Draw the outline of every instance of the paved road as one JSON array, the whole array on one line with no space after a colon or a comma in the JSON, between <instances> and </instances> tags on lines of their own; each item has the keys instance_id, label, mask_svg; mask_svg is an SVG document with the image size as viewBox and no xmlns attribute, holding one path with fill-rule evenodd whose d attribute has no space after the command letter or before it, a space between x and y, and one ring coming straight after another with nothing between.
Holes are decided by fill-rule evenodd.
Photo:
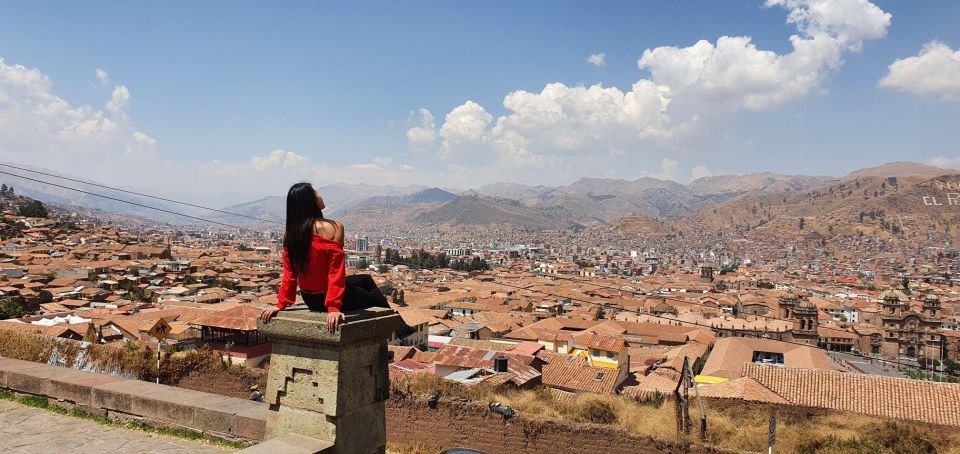
<instances>
[{"instance_id":1,"label":"paved road","mask_svg":"<svg viewBox=\"0 0 960 454\"><path fill-rule=\"evenodd\" d=\"M61 415L7 401L0 401L0 452L7 453L160 453L168 454L183 453L201 453L208 454L228 452L219 448L190 442L186 440L142 432L104 426L92 421Z\"/></svg>"},{"instance_id":2,"label":"paved road","mask_svg":"<svg viewBox=\"0 0 960 454\"><path fill-rule=\"evenodd\" d=\"M874 375L880 375L899 378L908 378L896 369L896 365L879 361L869 361L865 358L849 354L834 352L829 354L837 359L841 359L851 364L857 368L856 372L859 372Z\"/></svg>"}]
</instances>

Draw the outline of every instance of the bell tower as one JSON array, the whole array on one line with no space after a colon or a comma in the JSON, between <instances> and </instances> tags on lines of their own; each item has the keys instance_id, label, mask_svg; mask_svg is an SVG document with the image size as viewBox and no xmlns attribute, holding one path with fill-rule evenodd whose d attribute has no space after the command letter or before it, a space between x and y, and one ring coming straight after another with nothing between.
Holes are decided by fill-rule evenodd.
<instances>
[{"instance_id":1,"label":"bell tower","mask_svg":"<svg viewBox=\"0 0 960 454\"><path fill-rule=\"evenodd\" d=\"M793 311L794 319L794 328L793 333L796 340L813 346L817 346L819 342L818 327L818 311L815 305L806 298L801 298Z\"/></svg>"}]
</instances>

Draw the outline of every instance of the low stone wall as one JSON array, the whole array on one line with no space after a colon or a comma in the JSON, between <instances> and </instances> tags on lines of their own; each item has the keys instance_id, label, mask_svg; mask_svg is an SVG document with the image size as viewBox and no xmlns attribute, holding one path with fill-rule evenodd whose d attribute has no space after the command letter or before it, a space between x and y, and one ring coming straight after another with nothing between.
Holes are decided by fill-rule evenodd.
<instances>
[{"instance_id":1,"label":"low stone wall","mask_svg":"<svg viewBox=\"0 0 960 454\"><path fill-rule=\"evenodd\" d=\"M446 448L455 447L470 448L492 453L583 453L626 454L649 453L713 453L722 451L683 444L666 442L635 434L619 428L593 424L570 424L559 422L528 421L519 416L508 420L479 403L439 401L434 409L421 399L390 399L386 404L387 440L392 443L413 444Z\"/></svg>"},{"instance_id":2,"label":"low stone wall","mask_svg":"<svg viewBox=\"0 0 960 454\"><path fill-rule=\"evenodd\" d=\"M136 380L92 373L9 358L0 358L0 388L19 394L45 396L51 399L51 403L67 408L79 408L87 412L122 421L140 421L153 426L184 428L222 439L256 442L263 439L268 406L262 403Z\"/></svg>"},{"instance_id":3,"label":"low stone wall","mask_svg":"<svg viewBox=\"0 0 960 454\"><path fill-rule=\"evenodd\" d=\"M186 389L7 358L0 358L0 388L16 393L49 397L52 404L67 408L75 408L121 421L140 421L153 426L186 428L217 438L255 442L263 441L268 411L267 404ZM385 406L388 442L446 448L467 447L493 453L592 453L631 454L648 452L665 453L711 453L720 451L656 440L610 426L531 421L518 417L507 420L478 403L441 401L432 409L424 399L389 399ZM263 443L256 448L266 453L270 446Z\"/></svg>"}]
</instances>

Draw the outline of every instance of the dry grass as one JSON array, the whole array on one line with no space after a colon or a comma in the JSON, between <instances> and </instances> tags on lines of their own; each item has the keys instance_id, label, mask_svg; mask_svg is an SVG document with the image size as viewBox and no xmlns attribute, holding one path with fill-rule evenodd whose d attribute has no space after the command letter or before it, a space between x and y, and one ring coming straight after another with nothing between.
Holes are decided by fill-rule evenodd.
<instances>
[{"instance_id":1,"label":"dry grass","mask_svg":"<svg viewBox=\"0 0 960 454\"><path fill-rule=\"evenodd\" d=\"M388 443L386 449L387 454L436 454L443 451L443 447L429 446L421 443L411 444Z\"/></svg>"},{"instance_id":2,"label":"dry grass","mask_svg":"<svg viewBox=\"0 0 960 454\"><path fill-rule=\"evenodd\" d=\"M157 378L156 352L135 341L117 345L89 345L84 349L79 342L65 339L56 339L38 334L7 331L0 331L0 356L97 372L129 377L152 382ZM266 371L248 369L231 364L210 348L169 354L164 353L159 374L162 383L176 385L185 382L193 389L238 397L245 397L250 383L265 384Z\"/></svg>"},{"instance_id":3,"label":"dry grass","mask_svg":"<svg viewBox=\"0 0 960 454\"><path fill-rule=\"evenodd\" d=\"M859 414L786 406L776 406L778 418L777 451L825 454L845 452L864 453L960 453L960 430L930 426L925 424L891 420ZM411 389L414 394L431 394L442 388L444 396L465 398L485 403L495 402L514 408L525 420L540 421L546 420L615 425L635 433L667 441L677 440L675 404L669 399L660 406L655 402L638 402L622 396L609 395L579 394L568 399L557 400L548 390L485 390L467 388L430 376L416 377ZM773 405L725 400L704 401L708 425L706 445L739 451L766 452L768 423ZM693 400L690 410L693 426L689 441L698 443L699 412ZM404 383L398 383L394 387L406 390Z\"/></svg>"}]
</instances>

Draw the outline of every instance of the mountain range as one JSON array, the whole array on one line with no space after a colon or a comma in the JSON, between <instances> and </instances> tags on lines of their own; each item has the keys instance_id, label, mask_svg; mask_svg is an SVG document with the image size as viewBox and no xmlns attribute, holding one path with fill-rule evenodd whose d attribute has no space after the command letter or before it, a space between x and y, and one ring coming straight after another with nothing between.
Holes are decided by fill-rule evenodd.
<instances>
[{"instance_id":1,"label":"mountain range","mask_svg":"<svg viewBox=\"0 0 960 454\"><path fill-rule=\"evenodd\" d=\"M630 180L602 178L584 178L563 186L526 185L518 183L496 183L465 191L416 185L390 186L339 183L318 187L327 205L326 215L351 223L372 224L467 226L489 225L543 228L598 224L608 224L630 231L632 226L642 226L638 230L663 233L679 220L702 225L715 225L771 223L780 215L789 217L829 213L835 216L878 209L877 203L897 202L903 205L912 187L954 171L912 162L897 162L855 171L843 177L788 175L766 172L743 175L724 175L703 177L686 184L646 177ZM12 184L23 194L40 200L153 218L165 222L177 221L176 216L61 188L0 175L0 182ZM65 184L120 199L204 217L219 222L242 223L256 222L247 218L186 207L134 195L121 193L76 182ZM229 206L221 210L274 222L282 222L285 217L285 196L268 196L257 200ZM867 191L867 195L837 197L854 189ZM892 177L900 180L897 189L888 188L885 182Z\"/></svg>"}]
</instances>

